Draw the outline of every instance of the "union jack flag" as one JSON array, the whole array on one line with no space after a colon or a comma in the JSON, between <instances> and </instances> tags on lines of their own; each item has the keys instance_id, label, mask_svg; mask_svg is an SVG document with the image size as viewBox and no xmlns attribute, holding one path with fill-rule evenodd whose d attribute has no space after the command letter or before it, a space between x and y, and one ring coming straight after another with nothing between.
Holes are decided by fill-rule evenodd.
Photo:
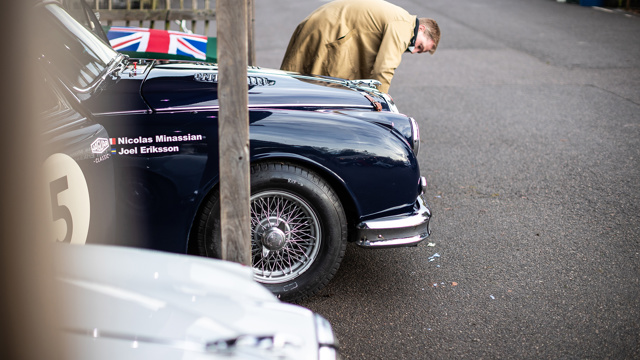
<instances>
[{"instance_id":1,"label":"union jack flag","mask_svg":"<svg viewBox=\"0 0 640 360\"><path fill-rule=\"evenodd\" d=\"M190 34L176 31L161 30L133 27L110 27L107 33L107 36L113 49L117 51L124 52L153 53L185 56L203 60L207 60L207 43L208 39L206 36Z\"/></svg>"}]
</instances>

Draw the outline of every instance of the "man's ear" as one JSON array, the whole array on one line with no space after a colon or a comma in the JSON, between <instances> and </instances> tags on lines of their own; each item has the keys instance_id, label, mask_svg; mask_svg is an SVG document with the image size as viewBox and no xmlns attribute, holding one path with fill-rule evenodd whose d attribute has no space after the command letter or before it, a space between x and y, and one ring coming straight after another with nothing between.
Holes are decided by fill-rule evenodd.
<instances>
[{"instance_id":1,"label":"man's ear","mask_svg":"<svg viewBox=\"0 0 640 360\"><path fill-rule=\"evenodd\" d=\"M426 28L426 26L422 24L420 25L419 26L419 32L425 32Z\"/></svg>"}]
</instances>

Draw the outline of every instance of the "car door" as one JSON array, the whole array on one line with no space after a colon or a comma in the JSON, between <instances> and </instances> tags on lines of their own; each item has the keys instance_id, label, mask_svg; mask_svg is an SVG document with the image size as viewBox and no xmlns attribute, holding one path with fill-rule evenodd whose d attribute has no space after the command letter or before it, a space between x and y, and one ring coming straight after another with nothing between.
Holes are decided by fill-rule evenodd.
<instances>
[{"instance_id":1,"label":"car door","mask_svg":"<svg viewBox=\"0 0 640 360\"><path fill-rule=\"evenodd\" d=\"M35 92L34 104L39 107L43 155L43 182L45 197L45 215L48 219L50 240L74 244L97 243L113 243L115 226L115 201L114 170L108 133L103 126L91 120L78 104L71 101L70 96L57 86L55 80L43 74L40 91Z\"/></svg>"}]
</instances>

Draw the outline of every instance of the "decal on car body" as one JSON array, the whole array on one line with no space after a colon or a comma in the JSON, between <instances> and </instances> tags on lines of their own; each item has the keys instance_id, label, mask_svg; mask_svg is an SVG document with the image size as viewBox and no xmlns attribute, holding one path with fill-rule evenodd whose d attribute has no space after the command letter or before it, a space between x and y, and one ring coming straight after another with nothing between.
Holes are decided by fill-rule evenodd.
<instances>
[{"instance_id":1,"label":"decal on car body","mask_svg":"<svg viewBox=\"0 0 640 360\"><path fill-rule=\"evenodd\" d=\"M45 198L48 203L47 207L51 221L52 233L55 241L76 244L86 244L90 221L90 199L88 186L81 168L73 158L66 154L56 153L46 159L44 165L44 176L47 187L45 193L49 195Z\"/></svg>"},{"instance_id":2,"label":"decal on car body","mask_svg":"<svg viewBox=\"0 0 640 360\"><path fill-rule=\"evenodd\" d=\"M91 145L91 147L92 153L96 154L100 154L104 152L110 147L109 140L105 138L97 138Z\"/></svg>"},{"instance_id":3,"label":"decal on car body","mask_svg":"<svg viewBox=\"0 0 640 360\"><path fill-rule=\"evenodd\" d=\"M112 154L125 155L150 154L171 153L179 152L181 148L177 145L167 146L156 146L150 144L159 143L181 143L204 140L204 136L200 134L187 134L183 135L161 135L149 136L127 137L115 137L110 139L110 145L140 145L142 146L126 147L121 147L119 149L112 149Z\"/></svg>"}]
</instances>

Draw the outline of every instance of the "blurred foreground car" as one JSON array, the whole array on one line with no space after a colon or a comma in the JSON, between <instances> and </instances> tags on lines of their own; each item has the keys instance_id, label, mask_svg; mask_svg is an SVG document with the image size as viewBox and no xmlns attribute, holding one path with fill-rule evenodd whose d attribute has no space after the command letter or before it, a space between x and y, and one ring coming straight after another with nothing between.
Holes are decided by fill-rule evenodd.
<instances>
[{"instance_id":1,"label":"blurred foreground car","mask_svg":"<svg viewBox=\"0 0 640 360\"><path fill-rule=\"evenodd\" d=\"M420 144L419 130L415 119L399 113L392 99L374 88L371 81L350 81L255 68L249 68L247 77L250 128L252 261L255 279L285 300L296 300L312 295L328 283L340 266L348 240L366 248L414 246L429 237L430 210L422 196L426 183L420 172L417 157ZM47 28L36 40L42 52L41 60L109 132L116 173L119 239L123 244L220 258L218 167L218 69L217 64L166 60L132 59L116 51L54 3L37 6L38 23ZM63 55L58 55L58 49L70 49Z\"/></svg>"},{"instance_id":2,"label":"blurred foreground car","mask_svg":"<svg viewBox=\"0 0 640 360\"><path fill-rule=\"evenodd\" d=\"M337 359L337 352L335 337L327 320L305 308L280 302L274 295L252 279L253 271L238 264L218 260L132 248L96 245L76 246L55 245L56 279L61 296L59 300L63 351L62 358L72 360L152 359L156 360L201 359Z\"/></svg>"}]
</instances>

